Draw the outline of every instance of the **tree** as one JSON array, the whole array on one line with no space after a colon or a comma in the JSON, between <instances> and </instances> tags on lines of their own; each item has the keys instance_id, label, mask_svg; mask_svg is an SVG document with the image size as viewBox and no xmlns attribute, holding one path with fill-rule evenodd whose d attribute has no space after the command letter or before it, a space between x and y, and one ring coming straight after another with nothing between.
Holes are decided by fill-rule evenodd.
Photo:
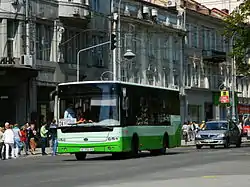
<instances>
[{"instance_id":1,"label":"tree","mask_svg":"<svg viewBox=\"0 0 250 187\"><path fill-rule=\"evenodd\" d=\"M234 40L233 49L230 55L235 57L236 63L237 73L245 75L250 75L250 64L246 64L246 54L250 52L248 49L250 49L250 29L249 25L250 19L250 0L245 0L242 4L231 13L225 20L226 25L225 32L225 36L231 41L232 37Z\"/></svg>"}]
</instances>

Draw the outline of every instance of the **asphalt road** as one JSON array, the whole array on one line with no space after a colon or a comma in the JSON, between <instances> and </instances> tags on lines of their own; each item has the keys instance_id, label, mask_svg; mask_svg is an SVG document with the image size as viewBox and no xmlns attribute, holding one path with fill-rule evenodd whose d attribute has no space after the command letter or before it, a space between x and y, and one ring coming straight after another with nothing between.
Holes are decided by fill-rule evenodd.
<instances>
[{"instance_id":1,"label":"asphalt road","mask_svg":"<svg viewBox=\"0 0 250 187\"><path fill-rule=\"evenodd\" d=\"M250 146L246 146L241 148L219 149L207 149L197 150L191 147L172 149L168 151L168 155L153 157L143 153L139 159L115 160L110 156L96 155L90 156L88 160L84 161L76 161L74 156L61 156L53 157L49 156L37 157L21 158L13 160L0 161L0 186L11 187L68 187L115 186L123 187L130 186L163 186L178 186L182 185L189 186L212 186L228 187L242 184L249 185L250 181Z\"/></svg>"}]
</instances>

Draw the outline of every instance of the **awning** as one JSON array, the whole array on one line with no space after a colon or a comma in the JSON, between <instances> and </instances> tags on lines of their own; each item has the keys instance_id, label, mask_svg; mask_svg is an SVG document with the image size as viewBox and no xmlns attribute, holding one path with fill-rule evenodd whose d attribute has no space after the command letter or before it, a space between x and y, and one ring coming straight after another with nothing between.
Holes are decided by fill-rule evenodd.
<instances>
[{"instance_id":1,"label":"awning","mask_svg":"<svg viewBox=\"0 0 250 187\"><path fill-rule=\"evenodd\" d=\"M13 85L20 84L20 83L28 81L31 78L37 77L38 75L38 70L31 68L23 66L18 66L8 65L4 64L6 65L0 65L0 85Z\"/></svg>"}]
</instances>

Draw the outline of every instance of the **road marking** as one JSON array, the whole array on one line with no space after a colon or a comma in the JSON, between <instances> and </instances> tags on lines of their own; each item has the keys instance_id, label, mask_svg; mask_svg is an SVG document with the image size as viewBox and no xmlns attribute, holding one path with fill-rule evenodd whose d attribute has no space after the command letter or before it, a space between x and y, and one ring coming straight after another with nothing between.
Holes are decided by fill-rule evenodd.
<instances>
[{"instance_id":1,"label":"road marking","mask_svg":"<svg viewBox=\"0 0 250 187\"><path fill-rule=\"evenodd\" d=\"M206 179L211 178L219 178L216 176L202 176L202 178L208 178Z\"/></svg>"}]
</instances>

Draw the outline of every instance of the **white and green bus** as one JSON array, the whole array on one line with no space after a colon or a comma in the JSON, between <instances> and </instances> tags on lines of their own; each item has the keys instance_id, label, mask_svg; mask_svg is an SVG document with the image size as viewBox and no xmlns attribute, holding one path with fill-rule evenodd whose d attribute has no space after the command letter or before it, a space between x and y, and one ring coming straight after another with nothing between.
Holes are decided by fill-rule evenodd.
<instances>
[{"instance_id":1,"label":"white and green bus","mask_svg":"<svg viewBox=\"0 0 250 187\"><path fill-rule=\"evenodd\" d=\"M173 148L181 145L181 127L180 110L179 91L151 86L146 86L138 84L121 82L107 81L87 81L85 82L79 82L63 83L58 85L55 98L55 115L58 122L58 153L73 153L79 161L85 159L87 154L109 153L113 155L126 155L137 156L139 151L147 150L154 154L164 154L167 148Z\"/></svg>"}]
</instances>

